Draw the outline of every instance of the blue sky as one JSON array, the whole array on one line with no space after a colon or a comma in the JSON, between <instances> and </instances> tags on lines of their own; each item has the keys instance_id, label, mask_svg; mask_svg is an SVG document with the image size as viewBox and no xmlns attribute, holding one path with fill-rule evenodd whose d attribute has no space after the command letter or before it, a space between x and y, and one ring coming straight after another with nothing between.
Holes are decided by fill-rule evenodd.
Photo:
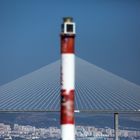
<instances>
[{"instance_id":1,"label":"blue sky","mask_svg":"<svg viewBox=\"0 0 140 140\"><path fill-rule=\"evenodd\" d=\"M140 85L140 15L140 1L138 0L65 0L11 0L0 0L0 86L19 77L42 67L60 58L60 28L62 21L62 17L69 16L73 17L77 25L76 46L76 55L96 65L135 83Z\"/></svg>"}]
</instances>

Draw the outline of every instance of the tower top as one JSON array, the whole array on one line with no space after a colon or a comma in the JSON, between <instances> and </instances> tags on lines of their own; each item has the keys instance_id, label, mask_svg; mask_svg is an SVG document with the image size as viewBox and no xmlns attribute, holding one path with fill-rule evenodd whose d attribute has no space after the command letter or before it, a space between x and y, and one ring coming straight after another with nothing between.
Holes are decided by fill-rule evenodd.
<instances>
[{"instance_id":1,"label":"tower top","mask_svg":"<svg viewBox=\"0 0 140 140\"><path fill-rule=\"evenodd\" d=\"M63 22L73 22L73 18L71 17L64 17L63 20Z\"/></svg>"},{"instance_id":2,"label":"tower top","mask_svg":"<svg viewBox=\"0 0 140 140\"><path fill-rule=\"evenodd\" d=\"M61 28L61 33L64 35L75 35L75 23L73 22L73 18L71 17L65 17L64 16L63 21Z\"/></svg>"}]
</instances>

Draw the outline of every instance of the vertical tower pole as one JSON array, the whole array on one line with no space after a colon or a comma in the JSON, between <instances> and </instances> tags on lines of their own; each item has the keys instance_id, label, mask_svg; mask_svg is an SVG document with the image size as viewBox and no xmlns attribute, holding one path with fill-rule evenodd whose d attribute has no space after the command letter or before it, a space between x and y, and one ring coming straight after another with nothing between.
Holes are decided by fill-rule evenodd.
<instances>
[{"instance_id":1,"label":"vertical tower pole","mask_svg":"<svg viewBox=\"0 0 140 140\"><path fill-rule=\"evenodd\" d=\"M61 139L64 140L75 140L75 129L74 110L74 99L75 81L75 53L74 49L75 33L75 23L74 23L72 18L70 17L66 17L62 19L64 20L63 21L61 35L61 121Z\"/></svg>"},{"instance_id":2,"label":"vertical tower pole","mask_svg":"<svg viewBox=\"0 0 140 140\"><path fill-rule=\"evenodd\" d=\"M114 128L115 140L119 140L118 135L118 128L119 122L118 113L114 113Z\"/></svg>"}]
</instances>

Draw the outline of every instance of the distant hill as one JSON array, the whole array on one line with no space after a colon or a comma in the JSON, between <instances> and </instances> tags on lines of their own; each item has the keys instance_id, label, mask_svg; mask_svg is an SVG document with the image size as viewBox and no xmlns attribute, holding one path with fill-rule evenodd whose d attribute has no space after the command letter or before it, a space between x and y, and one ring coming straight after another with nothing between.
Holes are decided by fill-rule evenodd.
<instances>
[{"instance_id":1,"label":"distant hill","mask_svg":"<svg viewBox=\"0 0 140 140\"><path fill-rule=\"evenodd\" d=\"M15 123L22 125L28 125L35 126L40 128L44 128L52 126L55 126L60 127L59 118L59 113L1 113L0 122L1 124L2 122L4 123L13 125ZM92 126L101 127L108 127L113 128L113 116L112 114L104 115L106 114L101 115L97 114L96 115L86 114L75 114L76 118L76 125ZM127 115L123 116L120 116L119 119L119 124L121 128L136 128L140 130L140 115L135 116L135 115Z\"/></svg>"}]
</instances>

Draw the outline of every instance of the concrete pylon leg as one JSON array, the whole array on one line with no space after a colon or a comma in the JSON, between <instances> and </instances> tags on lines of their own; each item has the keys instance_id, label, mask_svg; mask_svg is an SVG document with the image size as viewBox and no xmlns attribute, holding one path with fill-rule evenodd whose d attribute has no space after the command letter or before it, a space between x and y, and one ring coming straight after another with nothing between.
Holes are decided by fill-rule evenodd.
<instances>
[{"instance_id":1,"label":"concrete pylon leg","mask_svg":"<svg viewBox=\"0 0 140 140\"><path fill-rule=\"evenodd\" d=\"M114 128L115 140L119 140L118 128L119 122L119 117L118 119L119 115L118 113L114 113Z\"/></svg>"}]
</instances>

